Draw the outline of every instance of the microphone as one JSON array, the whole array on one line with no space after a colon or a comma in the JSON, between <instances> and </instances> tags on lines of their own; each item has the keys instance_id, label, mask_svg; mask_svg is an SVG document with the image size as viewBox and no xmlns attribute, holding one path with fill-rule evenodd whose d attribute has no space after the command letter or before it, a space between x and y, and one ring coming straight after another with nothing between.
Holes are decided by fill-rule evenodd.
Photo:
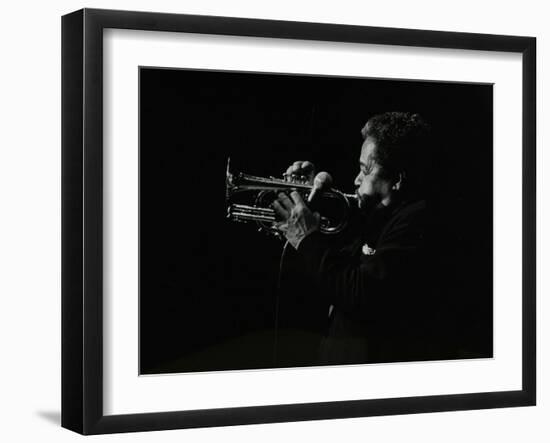
<instances>
[{"instance_id":1,"label":"microphone","mask_svg":"<svg viewBox=\"0 0 550 443\"><path fill-rule=\"evenodd\" d=\"M324 188L330 188L333 181L331 176L329 173L322 171L317 174L314 179L312 188L308 197L307 202L310 203L315 199L316 194Z\"/></svg>"}]
</instances>

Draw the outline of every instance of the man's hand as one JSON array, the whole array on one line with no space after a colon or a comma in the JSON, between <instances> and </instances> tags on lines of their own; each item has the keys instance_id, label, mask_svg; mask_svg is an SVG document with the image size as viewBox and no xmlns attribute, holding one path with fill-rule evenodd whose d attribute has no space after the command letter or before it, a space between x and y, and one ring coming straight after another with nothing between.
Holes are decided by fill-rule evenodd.
<instances>
[{"instance_id":1,"label":"man's hand","mask_svg":"<svg viewBox=\"0 0 550 443\"><path fill-rule=\"evenodd\" d=\"M278 224L277 227L285 236L294 248L297 249L301 241L309 234L319 229L320 221L320 214L317 212L312 212L306 205L298 192L294 191L290 193L290 199L285 193L279 193L278 198L273 203L274 210L281 220Z\"/></svg>"},{"instance_id":2,"label":"man's hand","mask_svg":"<svg viewBox=\"0 0 550 443\"><path fill-rule=\"evenodd\" d=\"M312 185L315 174L315 168L314 164L308 161L296 161L291 165L289 166L284 174L283 174L286 180L292 182L290 181L301 180L306 182Z\"/></svg>"}]
</instances>

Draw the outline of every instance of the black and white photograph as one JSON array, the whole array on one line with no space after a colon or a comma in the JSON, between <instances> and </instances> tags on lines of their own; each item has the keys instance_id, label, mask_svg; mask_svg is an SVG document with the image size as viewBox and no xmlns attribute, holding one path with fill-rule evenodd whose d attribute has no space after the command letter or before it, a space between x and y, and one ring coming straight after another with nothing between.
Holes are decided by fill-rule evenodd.
<instances>
[{"instance_id":1,"label":"black and white photograph","mask_svg":"<svg viewBox=\"0 0 550 443\"><path fill-rule=\"evenodd\" d=\"M537 406L536 297L536 37L514 35L344 24L330 19L316 22L121 10L83 9L62 16L61 188L62 192L61 426L83 435L312 421L321 434L322 420L406 415L426 431L425 414Z\"/></svg>"},{"instance_id":2,"label":"black and white photograph","mask_svg":"<svg viewBox=\"0 0 550 443\"><path fill-rule=\"evenodd\" d=\"M3 4L0 130L0 289L1 299L0 442L261 443L546 443L550 441L550 384L544 379L550 368L550 302L550 157L548 151L550 108L550 29L544 2L397 0L382 2L290 0L265 1L173 0L48 1L28 0Z\"/></svg>"},{"instance_id":3,"label":"black and white photograph","mask_svg":"<svg viewBox=\"0 0 550 443\"><path fill-rule=\"evenodd\" d=\"M139 369L141 375L321 366L383 364L438 360L493 358L493 84L211 70L140 66L139 75Z\"/></svg>"}]
</instances>

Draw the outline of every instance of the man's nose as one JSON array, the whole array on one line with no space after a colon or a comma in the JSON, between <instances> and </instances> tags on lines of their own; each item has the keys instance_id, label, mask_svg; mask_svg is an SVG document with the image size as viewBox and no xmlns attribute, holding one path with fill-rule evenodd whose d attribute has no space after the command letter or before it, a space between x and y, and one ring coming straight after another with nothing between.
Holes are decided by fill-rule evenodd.
<instances>
[{"instance_id":1,"label":"man's nose","mask_svg":"<svg viewBox=\"0 0 550 443\"><path fill-rule=\"evenodd\" d=\"M358 187L361 185L361 174L358 174L355 179L354 181L354 185Z\"/></svg>"}]
</instances>

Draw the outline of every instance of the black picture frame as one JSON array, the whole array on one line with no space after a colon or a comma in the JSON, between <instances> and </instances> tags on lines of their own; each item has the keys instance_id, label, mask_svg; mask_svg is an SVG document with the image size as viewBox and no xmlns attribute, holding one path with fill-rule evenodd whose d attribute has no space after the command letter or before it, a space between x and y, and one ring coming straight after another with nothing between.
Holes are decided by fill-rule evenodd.
<instances>
[{"instance_id":1,"label":"black picture frame","mask_svg":"<svg viewBox=\"0 0 550 443\"><path fill-rule=\"evenodd\" d=\"M417 30L237 18L89 9L83 9L64 16L62 20L62 426L82 434L95 434L309 420L524 406L536 405L536 177L536 38L525 37ZM522 390L510 391L295 404L117 415L105 415L103 409L103 301L102 294L103 272L103 47L103 30L108 28L307 40L508 52L522 54L522 156L523 160L522 307Z\"/></svg>"}]
</instances>

